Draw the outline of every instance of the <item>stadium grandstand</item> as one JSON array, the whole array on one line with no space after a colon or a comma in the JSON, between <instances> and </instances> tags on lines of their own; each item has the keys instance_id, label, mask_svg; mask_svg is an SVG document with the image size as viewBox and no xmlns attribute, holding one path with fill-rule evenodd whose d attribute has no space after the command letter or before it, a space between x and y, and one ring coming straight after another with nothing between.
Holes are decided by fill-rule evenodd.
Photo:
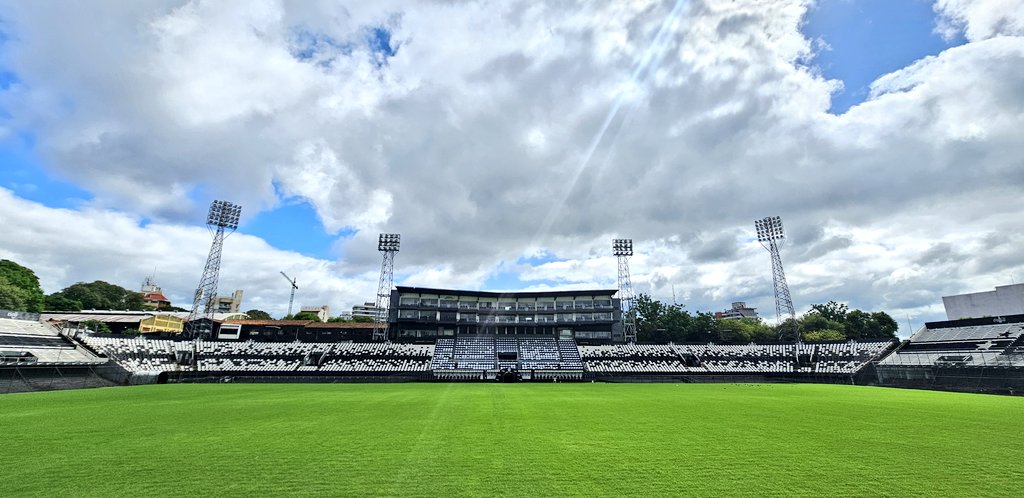
<instances>
[{"instance_id":1,"label":"stadium grandstand","mask_svg":"<svg viewBox=\"0 0 1024 498\"><path fill-rule=\"evenodd\" d=\"M14 392L103 386L117 384L100 376L95 369L108 364L108 359L50 325L41 321L38 314L0 311L0 356L0 392Z\"/></svg>"},{"instance_id":2,"label":"stadium grandstand","mask_svg":"<svg viewBox=\"0 0 1024 498\"><path fill-rule=\"evenodd\" d=\"M617 376L623 374L754 374L770 376L790 376L794 375L817 376L850 376L859 372L871 362L878 359L895 345L895 341L880 341L810 344L734 345L649 345L635 344L592 346L579 346L579 351L587 371L603 376Z\"/></svg>"},{"instance_id":3,"label":"stadium grandstand","mask_svg":"<svg viewBox=\"0 0 1024 498\"><path fill-rule=\"evenodd\" d=\"M893 353L877 363L878 382L887 385L941 389L1000 392L1024 392L1024 314L1006 316L962 319L927 323Z\"/></svg>"},{"instance_id":4,"label":"stadium grandstand","mask_svg":"<svg viewBox=\"0 0 1024 498\"><path fill-rule=\"evenodd\" d=\"M501 380L511 373L519 380L681 380L672 376L689 375L692 382L719 380L716 376L743 375L745 380L782 378L810 380L832 377L834 381L848 381L895 346L895 341L883 341L807 344L747 345L646 345L638 344L578 345L574 340L543 336L468 335L437 339L435 344L384 342L263 342L250 339L243 341L193 341L96 335L84 335L86 344L109 357L133 374L157 375L164 372L181 379L225 375L268 375L306 377L357 375L378 376L421 374L415 380Z\"/></svg>"},{"instance_id":5,"label":"stadium grandstand","mask_svg":"<svg viewBox=\"0 0 1024 498\"><path fill-rule=\"evenodd\" d=\"M386 341L372 341L375 323L332 323L304 320L252 320L215 316L212 337L193 340L182 337L180 317L153 312L90 312L9 316L0 321L0 367L5 368L1 391L61 388L59 380L32 384L31 378L81 378L80 386L177 382L531 381L684 382L831 382L1007 392L1024 388L1024 315L931 322L902 344L892 339L837 342L758 344L641 344L624 342L621 305L613 290L496 293L398 286L392 293ZM104 334L85 325L97 320L112 325ZM148 326L158 327L149 333L134 332Z\"/></svg>"}]
</instances>

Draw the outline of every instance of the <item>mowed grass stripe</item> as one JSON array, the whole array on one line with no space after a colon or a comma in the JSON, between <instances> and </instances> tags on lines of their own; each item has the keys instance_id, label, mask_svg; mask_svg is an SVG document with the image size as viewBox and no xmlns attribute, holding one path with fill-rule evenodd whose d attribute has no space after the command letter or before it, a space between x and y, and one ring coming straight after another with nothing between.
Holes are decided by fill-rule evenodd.
<instances>
[{"instance_id":1,"label":"mowed grass stripe","mask_svg":"<svg viewBox=\"0 0 1024 498\"><path fill-rule=\"evenodd\" d=\"M1023 476L1024 439L1019 428L1024 398L825 385L660 384L438 384L283 385L279 384L147 386L0 396L0 426L4 435L3 487L10 495L283 495L587 495L919 495L1018 496Z\"/></svg>"}]
</instances>

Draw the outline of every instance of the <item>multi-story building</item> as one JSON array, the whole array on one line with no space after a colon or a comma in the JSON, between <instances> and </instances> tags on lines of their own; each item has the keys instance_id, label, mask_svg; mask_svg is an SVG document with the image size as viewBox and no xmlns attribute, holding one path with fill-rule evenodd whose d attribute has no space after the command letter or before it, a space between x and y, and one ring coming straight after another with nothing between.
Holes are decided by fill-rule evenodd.
<instances>
[{"instance_id":1,"label":"multi-story building","mask_svg":"<svg viewBox=\"0 0 1024 498\"><path fill-rule=\"evenodd\" d=\"M354 305L350 317L353 318L358 316L367 317L375 320L381 312L374 302L366 302L362 305Z\"/></svg>"},{"instance_id":2,"label":"multi-story building","mask_svg":"<svg viewBox=\"0 0 1024 498\"><path fill-rule=\"evenodd\" d=\"M620 301L613 297L618 291L611 289L534 292L488 292L399 286L392 293L389 314L389 338L393 340L418 340L479 334L496 335L541 335L576 339L579 343L624 342Z\"/></svg>"},{"instance_id":3,"label":"multi-story building","mask_svg":"<svg viewBox=\"0 0 1024 498\"><path fill-rule=\"evenodd\" d=\"M217 313L240 313L241 304L242 304L243 290L237 290L230 296L218 296L215 301L213 311Z\"/></svg>"},{"instance_id":4,"label":"multi-story building","mask_svg":"<svg viewBox=\"0 0 1024 498\"><path fill-rule=\"evenodd\" d=\"M758 319L756 308L751 308L747 307L745 302L733 302L731 309L715 313L715 318L721 320L749 318Z\"/></svg>"},{"instance_id":5,"label":"multi-story building","mask_svg":"<svg viewBox=\"0 0 1024 498\"><path fill-rule=\"evenodd\" d=\"M315 314L319 318L320 322L326 322L330 317L330 311L329 306L325 304L321 306L300 306L300 313L310 313Z\"/></svg>"}]
</instances>

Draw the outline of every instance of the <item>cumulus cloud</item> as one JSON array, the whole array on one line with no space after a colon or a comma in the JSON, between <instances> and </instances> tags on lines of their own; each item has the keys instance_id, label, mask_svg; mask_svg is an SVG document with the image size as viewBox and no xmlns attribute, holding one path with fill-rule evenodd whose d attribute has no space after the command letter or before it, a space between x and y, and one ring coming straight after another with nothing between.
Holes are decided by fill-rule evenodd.
<instances>
[{"instance_id":1,"label":"cumulus cloud","mask_svg":"<svg viewBox=\"0 0 1024 498\"><path fill-rule=\"evenodd\" d=\"M610 238L624 236L637 239L634 278L637 289L667 299L674 287L693 309L721 309L735 299L773 310L767 256L750 237L752 219L781 214L792 238L784 256L798 309L827 298L935 317L940 293L985 288L1022 267L998 258L1000 243L977 254L943 248L972 247L1009 229L1005 220L1023 183L1024 70L1019 1L939 0L935 6L941 28L962 30L969 42L877 79L868 100L838 117L828 113L832 93L843 87L812 67L816 42L799 31L812 0L683 0L676 2L365 2L343 7L329 3L194 1L64 5L60 17L44 2L8 4L0 12L9 36L1 59L21 81L0 93L0 104L10 115L0 127L33 131L50 168L95 194L83 216L98 216L113 206L132 206L130 216L156 219L140 233L198 220L211 195L236 200L250 212L272 208L285 196L310 202L329 234L347 228L356 235L338 240L339 262L308 261L342 277L324 282L324 296L356 277L358 291L343 299L358 303L374 293L368 276L377 271L376 231L403 233L398 273L405 284L473 287L512 267L526 287L614 285L614 261L608 256ZM525 266L517 261L538 251L557 256L556 262ZM54 264L50 281L67 281Z\"/></svg>"},{"instance_id":2,"label":"cumulus cloud","mask_svg":"<svg viewBox=\"0 0 1024 498\"><path fill-rule=\"evenodd\" d=\"M0 259L10 259L32 268L40 278L44 291L50 294L78 281L106 280L129 289L139 288L142 277L156 271L156 281L175 305L188 308L191 304L192 293L199 281L212 237L205 228L159 223L142 224L138 216L124 212L92 208L82 210L54 209L19 198L10 191L0 188L0 219L5 220L4 239L0 249ZM282 270L298 280L297 304L310 305L328 304L338 312L375 294L377 275L373 272L342 274L336 262L321 260L274 248L259 238L240 233L226 237L219 289L224 296L239 288L245 291L243 309L257 308L282 316L286 311L289 288L278 272Z\"/></svg>"},{"instance_id":3,"label":"cumulus cloud","mask_svg":"<svg viewBox=\"0 0 1024 498\"><path fill-rule=\"evenodd\" d=\"M1024 36L1024 1L1018 0L937 0L934 9L939 15L937 31L948 39L963 34L968 40L977 41L1001 35L1012 36Z\"/></svg>"}]
</instances>

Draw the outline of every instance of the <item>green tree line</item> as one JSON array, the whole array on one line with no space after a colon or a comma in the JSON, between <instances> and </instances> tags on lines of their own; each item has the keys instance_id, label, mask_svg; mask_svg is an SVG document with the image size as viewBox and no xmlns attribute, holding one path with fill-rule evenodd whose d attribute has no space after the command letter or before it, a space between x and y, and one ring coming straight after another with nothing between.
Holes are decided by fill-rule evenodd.
<instances>
[{"instance_id":1,"label":"green tree line","mask_svg":"<svg viewBox=\"0 0 1024 498\"><path fill-rule=\"evenodd\" d=\"M740 344L773 342L778 340L780 329L792 330L792 321L787 321L780 325L770 325L758 319L748 318L717 321L712 313L704 312L690 313L680 305L661 302L641 293L635 301L635 307L638 341L642 343L707 343ZM846 305L831 301L827 303L812 305L811 310L796 320L802 340L811 342L818 341L835 341L858 339L895 338L898 330L898 323L885 312L850 311Z\"/></svg>"}]
</instances>

